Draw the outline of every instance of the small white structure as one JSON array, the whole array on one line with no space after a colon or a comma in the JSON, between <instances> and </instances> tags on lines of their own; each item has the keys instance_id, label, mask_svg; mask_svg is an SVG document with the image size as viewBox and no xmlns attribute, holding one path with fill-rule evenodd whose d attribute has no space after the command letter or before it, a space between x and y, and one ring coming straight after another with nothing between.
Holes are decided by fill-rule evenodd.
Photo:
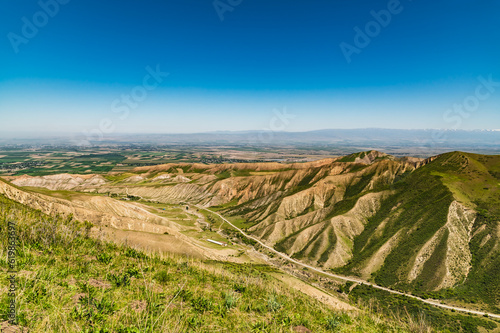
<instances>
[{"instance_id":1,"label":"small white structure","mask_svg":"<svg viewBox=\"0 0 500 333\"><path fill-rule=\"evenodd\" d=\"M215 244L222 246L228 246L226 245L228 244L217 241L209 239L206 240L208 241Z\"/></svg>"}]
</instances>

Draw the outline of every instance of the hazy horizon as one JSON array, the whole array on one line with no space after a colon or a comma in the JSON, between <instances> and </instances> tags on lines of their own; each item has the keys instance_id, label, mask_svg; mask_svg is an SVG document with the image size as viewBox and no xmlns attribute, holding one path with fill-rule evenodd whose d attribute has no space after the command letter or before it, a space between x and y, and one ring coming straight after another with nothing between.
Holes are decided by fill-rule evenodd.
<instances>
[{"instance_id":1,"label":"hazy horizon","mask_svg":"<svg viewBox=\"0 0 500 333\"><path fill-rule=\"evenodd\" d=\"M291 134L311 133L329 131L363 131L374 130L389 131L428 132L435 131L472 133L477 132L500 132L500 129L458 129L436 128L391 128L367 127L365 128L322 128L311 130L297 131L277 130L272 132L276 133ZM242 134L255 132L270 131L270 130L266 128L260 129L238 130L219 130L199 132L121 132L109 133L104 136L108 138L130 135L136 136L145 135L157 136L166 135L192 135L215 134ZM11 131L2 131L0 134L0 138L11 138L15 137L21 139L28 138L32 139L37 137L44 138L50 137L57 138L64 138L77 136L81 136L82 132L33 132Z\"/></svg>"}]
</instances>

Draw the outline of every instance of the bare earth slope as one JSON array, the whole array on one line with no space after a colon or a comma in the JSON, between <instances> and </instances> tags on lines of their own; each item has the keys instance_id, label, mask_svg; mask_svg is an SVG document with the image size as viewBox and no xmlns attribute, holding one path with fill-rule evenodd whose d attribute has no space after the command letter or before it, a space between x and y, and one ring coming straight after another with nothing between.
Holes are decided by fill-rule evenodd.
<instances>
[{"instance_id":1,"label":"bare earth slope","mask_svg":"<svg viewBox=\"0 0 500 333\"><path fill-rule=\"evenodd\" d=\"M67 216L71 214L76 219L82 221L89 221L94 224L93 233L97 236L121 243L125 242L131 245L150 250L170 252L202 258L207 258L219 260L227 260L239 252L232 249L218 249L206 246L205 242L197 241L187 236L182 232L191 229L166 218L151 213L149 207L133 202L118 200L104 196L96 196L84 194L67 199L63 199L52 196L27 191L7 183L0 178L0 193L10 199L50 215L58 214ZM233 261L238 261L236 257Z\"/></svg>"},{"instance_id":2,"label":"bare earth slope","mask_svg":"<svg viewBox=\"0 0 500 333\"><path fill-rule=\"evenodd\" d=\"M397 158L375 151L369 151L338 158L305 163L287 164L273 163L204 165L200 164L171 164L134 169L134 181L117 175L92 176L83 181L69 179L65 174L59 183L53 179L34 177L11 178L13 183L20 186L38 186L54 189L67 189L69 184L79 184L74 187L80 191L141 198L158 202L189 202L213 208L238 222L240 227L276 249L304 262L345 274L356 275L382 285L421 294L430 293L467 302L482 302L495 312L500 312L500 207L500 157L453 152L426 159Z\"/></svg>"}]
</instances>

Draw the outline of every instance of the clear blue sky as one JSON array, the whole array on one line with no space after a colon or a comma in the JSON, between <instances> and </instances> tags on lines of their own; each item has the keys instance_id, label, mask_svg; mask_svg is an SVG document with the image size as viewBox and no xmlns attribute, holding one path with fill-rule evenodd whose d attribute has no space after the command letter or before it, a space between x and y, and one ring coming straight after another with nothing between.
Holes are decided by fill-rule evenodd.
<instances>
[{"instance_id":1,"label":"clear blue sky","mask_svg":"<svg viewBox=\"0 0 500 333\"><path fill-rule=\"evenodd\" d=\"M500 85L480 88L481 98L474 101L479 75L500 83L500 0L404 0L398 1L338 0L220 0L216 9L213 1L185 0L132 1L58 0L64 3L54 9L54 0L40 1L52 5L42 6L37 1L3 0L0 7L0 132L79 132L102 127L115 132L193 132L223 130L258 130L272 126L274 110L285 110L296 117L278 128L290 131L302 131L315 129L379 127L386 128L433 128L500 129ZM169 73L158 86L126 106L121 98L134 90L140 94L148 67ZM340 44L355 46L355 26L364 32L368 24L371 29L369 42L358 47L347 62ZM376 25L371 11L379 12L392 8L389 24ZM470 112L449 110L454 103L463 104L467 100Z\"/></svg>"}]
</instances>

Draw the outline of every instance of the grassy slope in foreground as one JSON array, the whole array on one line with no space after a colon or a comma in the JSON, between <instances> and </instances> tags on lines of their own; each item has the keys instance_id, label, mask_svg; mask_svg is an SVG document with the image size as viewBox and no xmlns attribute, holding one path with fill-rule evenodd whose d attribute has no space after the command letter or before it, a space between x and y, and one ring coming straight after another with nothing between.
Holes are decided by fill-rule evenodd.
<instances>
[{"instance_id":1,"label":"grassy slope in foreground","mask_svg":"<svg viewBox=\"0 0 500 333\"><path fill-rule=\"evenodd\" d=\"M240 265L218 262L207 262L164 256L147 255L134 249L100 241L89 236L89 225L75 221L71 218L51 217L8 199L0 195L1 278L0 321L7 321L6 311L8 302L6 290L8 281L5 274L7 270L6 251L7 236L6 225L8 220L17 221L18 243L18 280L17 299L19 324L34 332L205 332L214 331L237 332L292 332L295 326L304 326L315 332L335 331L341 328L346 332L404 332L409 330L402 321L396 325L375 315L337 313L317 301L286 287L266 273L272 269L268 266Z\"/></svg>"}]
</instances>

